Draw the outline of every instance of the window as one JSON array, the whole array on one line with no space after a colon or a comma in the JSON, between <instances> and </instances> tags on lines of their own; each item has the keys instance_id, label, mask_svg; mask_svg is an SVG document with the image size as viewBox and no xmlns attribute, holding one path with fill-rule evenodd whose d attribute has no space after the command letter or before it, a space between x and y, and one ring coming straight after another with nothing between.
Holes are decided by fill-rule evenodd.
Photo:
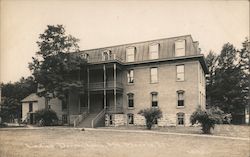
<instances>
[{"instance_id":1,"label":"window","mask_svg":"<svg viewBox=\"0 0 250 157\"><path fill-rule=\"evenodd\" d=\"M29 102L29 112L33 112L33 103L31 102Z\"/></svg>"},{"instance_id":2,"label":"window","mask_svg":"<svg viewBox=\"0 0 250 157\"><path fill-rule=\"evenodd\" d=\"M157 83L158 81L158 68L154 67L152 68L150 68L150 82L153 83Z\"/></svg>"},{"instance_id":3,"label":"window","mask_svg":"<svg viewBox=\"0 0 250 157\"><path fill-rule=\"evenodd\" d=\"M134 83L134 71L135 70L132 69L128 70L127 76L128 82L129 83Z\"/></svg>"},{"instance_id":4,"label":"window","mask_svg":"<svg viewBox=\"0 0 250 157\"><path fill-rule=\"evenodd\" d=\"M62 100L62 110L66 110L67 108L68 95L67 97L66 95L65 99Z\"/></svg>"},{"instance_id":5,"label":"window","mask_svg":"<svg viewBox=\"0 0 250 157\"><path fill-rule=\"evenodd\" d=\"M130 113L127 115L128 120L128 124L134 124L134 115Z\"/></svg>"},{"instance_id":6,"label":"window","mask_svg":"<svg viewBox=\"0 0 250 157\"><path fill-rule=\"evenodd\" d=\"M112 55L111 50L107 50L103 52L102 55L102 61L112 60L110 59L112 59Z\"/></svg>"},{"instance_id":7,"label":"window","mask_svg":"<svg viewBox=\"0 0 250 157\"><path fill-rule=\"evenodd\" d=\"M184 107L184 91L180 90L181 91L177 91L178 104L176 105L179 107Z\"/></svg>"},{"instance_id":8,"label":"window","mask_svg":"<svg viewBox=\"0 0 250 157\"><path fill-rule=\"evenodd\" d=\"M83 56L84 58L84 59L88 60L89 56L90 55L86 53L85 52Z\"/></svg>"},{"instance_id":9,"label":"window","mask_svg":"<svg viewBox=\"0 0 250 157\"><path fill-rule=\"evenodd\" d=\"M184 125L184 120L185 114L183 113L177 113L177 124L180 125Z\"/></svg>"},{"instance_id":10,"label":"window","mask_svg":"<svg viewBox=\"0 0 250 157\"><path fill-rule=\"evenodd\" d=\"M155 44L153 44L149 46L149 55L150 59L158 59L159 57L159 44L157 43Z\"/></svg>"},{"instance_id":11,"label":"window","mask_svg":"<svg viewBox=\"0 0 250 157\"><path fill-rule=\"evenodd\" d=\"M133 93L129 93L127 94L128 98L128 108L133 108L134 106L134 94Z\"/></svg>"},{"instance_id":12,"label":"window","mask_svg":"<svg viewBox=\"0 0 250 157\"><path fill-rule=\"evenodd\" d=\"M152 107L158 107L158 93L157 92L153 92L151 93L152 99Z\"/></svg>"},{"instance_id":13,"label":"window","mask_svg":"<svg viewBox=\"0 0 250 157\"><path fill-rule=\"evenodd\" d=\"M83 53L79 55L81 56L80 57L83 59L84 59L88 60L89 56L89 54L87 53Z\"/></svg>"},{"instance_id":14,"label":"window","mask_svg":"<svg viewBox=\"0 0 250 157\"><path fill-rule=\"evenodd\" d=\"M68 116L66 115L62 115L62 123L64 124L68 123L68 117L67 119Z\"/></svg>"},{"instance_id":15,"label":"window","mask_svg":"<svg viewBox=\"0 0 250 157\"><path fill-rule=\"evenodd\" d=\"M184 81L184 65L177 65L176 68L177 77L177 81Z\"/></svg>"},{"instance_id":16,"label":"window","mask_svg":"<svg viewBox=\"0 0 250 157\"><path fill-rule=\"evenodd\" d=\"M135 58L135 47L128 47L126 50L126 61L129 62L134 62Z\"/></svg>"},{"instance_id":17,"label":"window","mask_svg":"<svg viewBox=\"0 0 250 157\"><path fill-rule=\"evenodd\" d=\"M111 113L109 116L109 125L113 125L113 117Z\"/></svg>"},{"instance_id":18,"label":"window","mask_svg":"<svg viewBox=\"0 0 250 157\"><path fill-rule=\"evenodd\" d=\"M175 55L176 57L181 56L185 56L185 40L179 40L175 42Z\"/></svg>"}]
</instances>

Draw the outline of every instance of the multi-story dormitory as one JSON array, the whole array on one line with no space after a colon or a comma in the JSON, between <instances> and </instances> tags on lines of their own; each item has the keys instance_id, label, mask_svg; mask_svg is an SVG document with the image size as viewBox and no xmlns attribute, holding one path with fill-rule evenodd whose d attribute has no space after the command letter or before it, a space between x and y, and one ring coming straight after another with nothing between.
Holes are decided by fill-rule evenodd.
<instances>
[{"instance_id":1,"label":"multi-story dormitory","mask_svg":"<svg viewBox=\"0 0 250 157\"><path fill-rule=\"evenodd\" d=\"M50 108L56 111L60 120L64 123L77 125L83 127L108 126L133 125L145 125L145 119L137 113L142 109L149 108L160 108L163 114L163 118L159 119L156 125L161 126L190 126L189 117L199 105L204 108L206 100L205 85L205 76L208 72L203 55L201 52L197 41L193 41L191 35L181 36L161 39L120 45L81 51L76 53L87 60L87 66L79 72L81 80L85 82L85 90L84 94L79 94L75 91L71 91L68 95L66 103L56 99L52 99L49 103ZM36 109L44 108L44 99L33 94L23 100L23 120L30 119L29 115L33 113Z\"/></svg>"}]
</instances>

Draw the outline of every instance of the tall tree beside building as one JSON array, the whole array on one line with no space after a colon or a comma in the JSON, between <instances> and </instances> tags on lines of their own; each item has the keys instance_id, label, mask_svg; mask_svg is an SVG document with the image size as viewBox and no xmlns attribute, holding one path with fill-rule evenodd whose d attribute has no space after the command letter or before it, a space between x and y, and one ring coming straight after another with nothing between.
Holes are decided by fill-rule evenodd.
<instances>
[{"instance_id":1,"label":"tall tree beside building","mask_svg":"<svg viewBox=\"0 0 250 157\"><path fill-rule=\"evenodd\" d=\"M250 108L250 104L249 99L250 101L249 91L249 87L250 73L249 69L250 65L250 42L248 38L246 38L244 42L242 44L242 48L239 52L239 65L242 71L241 80L242 94L244 98L244 103L246 107L246 109L249 115ZM249 123L250 121L250 115L249 117Z\"/></svg>"},{"instance_id":2,"label":"tall tree beside building","mask_svg":"<svg viewBox=\"0 0 250 157\"><path fill-rule=\"evenodd\" d=\"M218 55L217 55L212 51L211 50L207 56L206 56L205 60L208 67L209 73L206 77L206 90L207 100L206 98L208 106L208 107L215 103L216 102L214 98L212 97L216 97L214 95L214 90L216 90L214 83L215 85L215 72L218 67Z\"/></svg>"},{"instance_id":3,"label":"tall tree beside building","mask_svg":"<svg viewBox=\"0 0 250 157\"><path fill-rule=\"evenodd\" d=\"M39 51L36 53L38 57L33 57L33 62L29 63L29 67L35 79L39 85L38 95L47 98L47 100L53 97L58 97L56 98L64 99L69 90L79 90L83 89L83 82L79 80L79 71L83 65L87 62L78 55L74 55L73 51L74 53L79 51L78 41L80 41L74 37L70 35L66 35L64 27L61 25L52 26L54 25L48 25L44 33L39 35L39 41L37 41Z\"/></svg>"},{"instance_id":4,"label":"tall tree beside building","mask_svg":"<svg viewBox=\"0 0 250 157\"><path fill-rule=\"evenodd\" d=\"M246 103L246 93L244 93L244 89L246 85L246 80L243 79L245 74L240 62L240 57L239 53L233 45L228 43L224 45L220 54L218 57L215 54L211 53L206 57L210 72L210 74L207 78L207 92L208 102L210 106L215 106L220 108L226 113L231 113L233 117L233 122L240 123L244 121L244 114Z\"/></svg>"}]
</instances>

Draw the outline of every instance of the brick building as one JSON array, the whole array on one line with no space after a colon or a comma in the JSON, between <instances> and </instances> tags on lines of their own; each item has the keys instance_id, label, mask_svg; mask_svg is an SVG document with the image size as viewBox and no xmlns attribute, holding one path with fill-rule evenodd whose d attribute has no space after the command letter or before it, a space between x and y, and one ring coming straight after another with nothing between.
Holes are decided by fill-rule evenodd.
<instances>
[{"instance_id":1,"label":"brick building","mask_svg":"<svg viewBox=\"0 0 250 157\"><path fill-rule=\"evenodd\" d=\"M73 54L80 55L86 59L88 63L86 67L79 71L78 79L82 80L85 84L85 94L79 94L74 91L70 92L66 102L58 103L54 104L58 114L61 119L82 127L94 127L100 125L110 126L129 125L145 125L145 121L143 117L138 114L139 110L152 107L157 107L161 109L163 113L163 117L158 120L157 126L172 126L180 125L189 126L189 117L199 104L205 109L206 96L205 89L205 75L208 71L203 56L200 52L197 41L193 41L191 35L185 35L176 37L147 41L81 51Z\"/></svg>"}]
</instances>

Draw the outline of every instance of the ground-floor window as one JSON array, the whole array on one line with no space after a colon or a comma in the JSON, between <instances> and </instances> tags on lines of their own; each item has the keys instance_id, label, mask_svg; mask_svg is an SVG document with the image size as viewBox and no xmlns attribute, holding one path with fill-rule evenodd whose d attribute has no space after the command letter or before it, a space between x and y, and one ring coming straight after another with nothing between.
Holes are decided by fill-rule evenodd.
<instances>
[{"instance_id":1,"label":"ground-floor window","mask_svg":"<svg viewBox=\"0 0 250 157\"><path fill-rule=\"evenodd\" d=\"M68 123L68 116L66 115L62 115L62 123L64 124Z\"/></svg>"},{"instance_id":2,"label":"ground-floor window","mask_svg":"<svg viewBox=\"0 0 250 157\"><path fill-rule=\"evenodd\" d=\"M177 124L180 125L184 125L184 120L185 114L183 113L177 113Z\"/></svg>"},{"instance_id":3,"label":"ground-floor window","mask_svg":"<svg viewBox=\"0 0 250 157\"><path fill-rule=\"evenodd\" d=\"M111 113L109 116L109 125L113 125L113 115Z\"/></svg>"},{"instance_id":4,"label":"ground-floor window","mask_svg":"<svg viewBox=\"0 0 250 157\"><path fill-rule=\"evenodd\" d=\"M134 124L134 114L131 114L131 113L127 115L128 120L128 124Z\"/></svg>"},{"instance_id":5,"label":"ground-floor window","mask_svg":"<svg viewBox=\"0 0 250 157\"><path fill-rule=\"evenodd\" d=\"M33 112L33 103L31 102L29 102L29 112Z\"/></svg>"}]
</instances>

